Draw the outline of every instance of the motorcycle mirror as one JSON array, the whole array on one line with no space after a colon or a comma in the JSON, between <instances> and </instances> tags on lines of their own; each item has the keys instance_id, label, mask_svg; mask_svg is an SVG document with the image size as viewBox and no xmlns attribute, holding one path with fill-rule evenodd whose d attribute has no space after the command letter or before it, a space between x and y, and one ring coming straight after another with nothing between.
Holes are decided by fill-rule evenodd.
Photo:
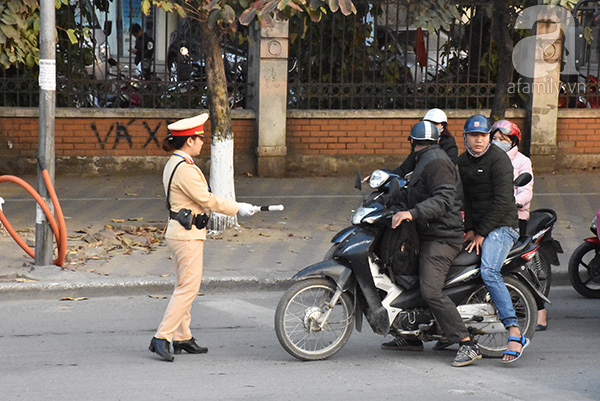
<instances>
[{"instance_id":1,"label":"motorcycle mirror","mask_svg":"<svg viewBox=\"0 0 600 401\"><path fill-rule=\"evenodd\" d=\"M400 196L402 188L400 181L397 179L392 179L390 183L389 190L389 194L392 200L394 199L398 199Z\"/></svg>"},{"instance_id":2,"label":"motorcycle mirror","mask_svg":"<svg viewBox=\"0 0 600 401\"><path fill-rule=\"evenodd\" d=\"M105 36L110 36L112 32L112 21L107 20L104 24L104 30Z\"/></svg>"},{"instance_id":3,"label":"motorcycle mirror","mask_svg":"<svg viewBox=\"0 0 600 401\"><path fill-rule=\"evenodd\" d=\"M523 173L516 178L513 183L514 186L521 187L527 185L532 179L533 178L531 174L526 172L527 173Z\"/></svg>"},{"instance_id":4,"label":"motorcycle mirror","mask_svg":"<svg viewBox=\"0 0 600 401\"><path fill-rule=\"evenodd\" d=\"M362 189L362 182L361 173L359 169L357 172L357 174L355 179L355 183L354 187L358 190L361 191Z\"/></svg>"}]
</instances>

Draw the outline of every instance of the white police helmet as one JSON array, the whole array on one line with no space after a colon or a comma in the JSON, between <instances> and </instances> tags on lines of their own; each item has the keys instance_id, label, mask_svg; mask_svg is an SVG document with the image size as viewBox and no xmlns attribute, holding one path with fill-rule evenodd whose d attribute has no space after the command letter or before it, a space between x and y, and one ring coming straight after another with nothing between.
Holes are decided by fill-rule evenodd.
<instances>
[{"instance_id":1,"label":"white police helmet","mask_svg":"<svg viewBox=\"0 0 600 401\"><path fill-rule=\"evenodd\" d=\"M443 123L447 123L447 117L446 113L442 110L438 108L433 108L435 109L430 109L424 116L422 120L427 121L438 124Z\"/></svg>"}]
</instances>

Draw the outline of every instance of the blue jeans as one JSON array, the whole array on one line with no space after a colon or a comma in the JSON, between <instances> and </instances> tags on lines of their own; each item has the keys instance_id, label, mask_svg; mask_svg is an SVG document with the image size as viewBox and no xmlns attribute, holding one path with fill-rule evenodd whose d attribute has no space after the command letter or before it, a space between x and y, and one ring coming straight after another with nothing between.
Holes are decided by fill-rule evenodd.
<instances>
[{"instance_id":1,"label":"blue jeans","mask_svg":"<svg viewBox=\"0 0 600 401\"><path fill-rule=\"evenodd\" d=\"M481 276L499 313L500 320L506 328L513 326L518 327L518 322L510 295L502 278L501 271L504 262L510 250L518 239L519 235L517 231L511 227L500 227L489 233L482 244L481 257Z\"/></svg>"}]
</instances>

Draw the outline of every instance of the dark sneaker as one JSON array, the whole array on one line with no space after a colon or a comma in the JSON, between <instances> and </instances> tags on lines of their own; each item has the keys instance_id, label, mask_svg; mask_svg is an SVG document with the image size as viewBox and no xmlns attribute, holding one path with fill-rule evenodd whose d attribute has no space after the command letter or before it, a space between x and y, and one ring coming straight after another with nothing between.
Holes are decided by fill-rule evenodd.
<instances>
[{"instance_id":1,"label":"dark sneaker","mask_svg":"<svg viewBox=\"0 0 600 401\"><path fill-rule=\"evenodd\" d=\"M441 341L439 340L433 345L432 349L435 350L443 350L451 346L452 344L446 341Z\"/></svg>"},{"instance_id":2,"label":"dark sneaker","mask_svg":"<svg viewBox=\"0 0 600 401\"><path fill-rule=\"evenodd\" d=\"M382 344L381 348L385 350L411 351L423 351L424 347L422 341L417 339L407 339L403 337L397 337L392 341Z\"/></svg>"},{"instance_id":3,"label":"dark sneaker","mask_svg":"<svg viewBox=\"0 0 600 401\"><path fill-rule=\"evenodd\" d=\"M482 356L477 345L469 346L471 345L460 345L459 349L453 362L452 361L452 366L459 367L465 366L470 364L476 360L482 358Z\"/></svg>"}]
</instances>

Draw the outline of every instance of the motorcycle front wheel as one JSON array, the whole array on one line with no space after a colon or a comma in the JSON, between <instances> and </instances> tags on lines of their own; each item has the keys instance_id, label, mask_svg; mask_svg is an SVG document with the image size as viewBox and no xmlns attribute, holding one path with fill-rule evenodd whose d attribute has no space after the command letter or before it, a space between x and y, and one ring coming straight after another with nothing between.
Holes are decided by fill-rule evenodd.
<instances>
[{"instance_id":1,"label":"motorcycle front wheel","mask_svg":"<svg viewBox=\"0 0 600 401\"><path fill-rule=\"evenodd\" d=\"M509 276L503 276L505 283L510 295L522 335L529 339L533 338L537 324L537 311L536 300L528 287L516 278ZM476 342L483 356L497 358L502 357L507 347L508 337L508 329L499 333L495 333L481 334L476 332L472 333L472 337ZM491 298L486 286L483 284L471 294L463 304L465 305L469 304L492 303Z\"/></svg>"},{"instance_id":2,"label":"motorcycle front wheel","mask_svg":"<svg viewBox=\"0 0 600 401\"><path fill-rule=\"evenodd\" d=\"M301 360L320 360L328 358L336 353L346 344L352 332L354 317L354 308L352 297L347 293L343 293L332 310L324 326L322 327L322 319L327 311L330 302L336 290L335 284L330 280L322 278L309 278L296 283L285 292L277 307L275 315L275 329L279 342L288 353Z\"/></svg>"},{"instance_id":3,"label":"motorcycle front wheel","mask_svg":"<svg viewBox=\"0 0 600 401\"><path fill-rule=\"evenodd\" d=\"M600 298L600 244L584 242L574 252L571 256L568 267L569 278L572 285L577 292L587 298Z\"/></svg>"}]
</instances>

